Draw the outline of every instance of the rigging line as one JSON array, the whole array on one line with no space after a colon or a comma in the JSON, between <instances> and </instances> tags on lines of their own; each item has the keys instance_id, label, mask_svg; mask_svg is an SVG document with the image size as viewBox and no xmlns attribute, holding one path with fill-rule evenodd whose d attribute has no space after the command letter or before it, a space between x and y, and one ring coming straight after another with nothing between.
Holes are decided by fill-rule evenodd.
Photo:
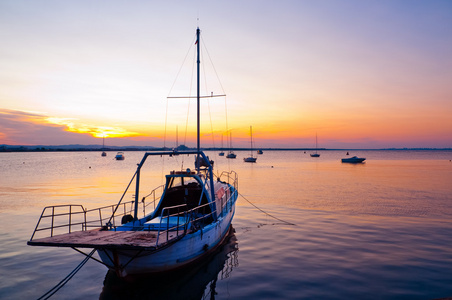
<instances>
[{"instance_id":1,"label":"rigging line","mask_svg":"<svg viewBox=\"0 0 452 300\"><path fill-rule=\"evenodd\" d=\"M170 95L178 78L183 67L185 63L187 58L190 53L196 39L196 34L193 39L188 50L180 67L178 72L177 73L176 77L172 85L168 94L168 96Z\"/></svg>"},{"instance_id":2,"label":"rigging line","mask_svg":"<svg viewBox=\"0 0 452 300\"><path fill-rule=\"evenodd\" d=\"M207 101L208 109L210 121L211 133L212 138L213 148L215 148L215 140L213 128L212 116L210 104L210 100L208 98ZM207 82L206 69L204 64L204 60L202 60L204 77L205 91L207 96L208 92ZM213 98L213 91L211 94ZM203 45L205 48L204 42Z\"/></svg>"},{"instance_id":3,"label":"rigging line","mask_svg":"<svg viewBox=\"0 0 452 300\"><path fill-rule=\"evenodd\" d=\"M47 299L48 299L64 286L86 263L94 253L95 253L96 249L93 249L90 253L90 254L86 256L78 266L73 270L62 280L55 286L47 292L42 296L38 298L38 300Z\"/></svg>"},{"instance_id":4,"label":"rigging line","mask_svg":"<svg viewBox=\"0 0 452 300\"><path fill-rule=\"evenodd\" d=\"M189 55L194 43L194 41L196 38L196 36L195 36L191 43L189 48L178 71L172 85L171 86L170 90L169 90L167 99L172 92L173 89L184 65L188 56ZM167 100L166 109L165 122L164 141L164 149L166 146L166 140L167 124L168 106L168 100Z\"/></svg>"},{"instance_id":5,"label":"rigging line","mask_svg":"<svg viewBox=\"0 0 452 300\"><path fill-rule=\"evenodd\" d=\"M288 225L298 226L296 225L298 224L291 223L289 222L276 217L266 212L260 208L258 207L249 200L242 194L238 192L239 195L250 204L257 209L268 216L284 223Z\"/></svg>"},{"instance_id":6,"label":"rigging line","mask_svg":"<svg viewBox=\"0 0 452 300\"><path fill-rule=\"evenodd\" d=\"M204 42L204 36L203 39L201 41L204 47L210 62L213 68L215 74L222 90L223 94L225 94L225 91L221 81L216 70L215 65L214 65L207 48ZM225 95L225 108L226 126L226 131L230 130L229 129L228 125L227 110L227 99Z\"/></svg>"},{"instance_id":7,"label":"rigging line","mask_svg":"<svg viewBox=\"0 0 452 300\"><path fill-rule=\"evenodd\" d=\"M212 66L218 81L221 87L223 94L225 94L225 92L223 86L216 70L215 65L214 65L207 48L204 42L204 37L201 41L203 45L205 50L206 50L207 55Z\"/></svg>"}]
</instances>

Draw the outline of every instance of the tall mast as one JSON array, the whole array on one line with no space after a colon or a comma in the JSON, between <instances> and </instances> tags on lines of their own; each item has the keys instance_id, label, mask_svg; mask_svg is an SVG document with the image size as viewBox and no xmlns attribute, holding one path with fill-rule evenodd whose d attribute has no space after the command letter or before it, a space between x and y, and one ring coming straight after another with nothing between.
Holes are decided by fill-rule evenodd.
<instances>
[{"instance_id":1,"label":"tall mast","mask_svg":"<svg viewBox=\"0 0 452 300\"><path fill-rule=\"evenodd\" d=\"M251 141L250 139L251 147L251 156L253 156L253 152L252 154L253 150L253 146L252 131L252 126L250 126L250 135Z\"/></svg>"},{"instance_id":2,"label":"tall mast","mask_svg":"<svg viewBox=\"0 0 452 300\"><path fill-rule=\"evenodd\" d=\"M200 156L200 50L200 38L199 40L200 35L200 31L199 26L196 31L197 41L196 39L197 51L197 152L196 167L198 172L199 172L200 166L200 160L199 162Z\"/></svg>"}]
</instances>

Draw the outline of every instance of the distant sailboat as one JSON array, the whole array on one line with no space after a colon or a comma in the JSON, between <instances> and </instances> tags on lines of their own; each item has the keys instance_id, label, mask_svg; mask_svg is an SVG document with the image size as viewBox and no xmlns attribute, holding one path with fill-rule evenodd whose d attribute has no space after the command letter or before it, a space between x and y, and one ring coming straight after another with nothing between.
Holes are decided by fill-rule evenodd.
<instances>
[{"instance_id":1,"label":"distant sailboat","mask_svg":"<svg viewBox=\"0 0 452 300\"><path fill-rule=\"evenodd\" d=\"M219 156L224 156L225 154L223 150L223 135L222 133L221 140L221 153L220 151Z\"/></svg>"},{"instance_id":2,"label":"distant sailboat","mask_svg":"<svg viewBox=\"0 0 452 300\"><path fill-rule=\"evenodd\" d=\"M320 157L320 154L317 153L317 132L316 134L316 152L315 153L311 153L310 156L313 157Z\"/></svg>"},{"instance_id":3,"label":"distant sailboat","mask_svg":"<svg viewBox=\"0 0 452 300\"><path fill-rule=\"evenodd\" d=\"M102 149L103 151L101 155L102 157L106 157L107 155L107 153L103 150L105 149L105 145L104 141L105 137L103 137L103 145Z\"/></svg>"},{"instance_id":4,"label":"distant sailboat","mask_svg":"<svg viewBox=\"0 0 452 300\"><path fill-rule=\"evenodd\" d=\"M252 156L245 158L244 157L244 162L246 162L255 163L257 159L256 157L253 157L253 149L252 132L252 126L250 126L250 141L251 145L250 154Z\"/></svg>"},{"instance_id":5,"label":"distant sailboat","mask_svg":"<svg viewBox=\"0 0 452 300\"><path fill-rule=\"evenodd\" d=\"M230 143L229 152L227 156L226 157L231 159L235 159L236 158L236 154L232 151L232 132L230 132Z\"/></svg>"}]
</instances>

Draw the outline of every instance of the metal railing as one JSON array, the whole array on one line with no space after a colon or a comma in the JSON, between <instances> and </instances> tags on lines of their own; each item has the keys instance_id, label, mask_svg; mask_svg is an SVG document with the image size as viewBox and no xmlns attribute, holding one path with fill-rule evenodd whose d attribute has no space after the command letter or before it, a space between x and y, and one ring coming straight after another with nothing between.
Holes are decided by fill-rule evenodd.
<instances>
[{"instance_id":1,"label":"metal railing","mask_svg":"<svg viewBox=\"0 0 452 300\"><path fill-rule=\"evenodd\" d=\"M130 214L133 210L134 200L121 204L122 209L115 212L116 205L110 205L88 210L81 205L63 205L49 206L44 208L31 237L30 242L37 234L40 237L52 237L56 235L68 233L75 231L85 231L91 228L100 228L106 226L115 228L117 223L121 224L121 218L125 215ZM106 224L106 221L111 219L111 224ZM113 212L115 215L111 218Z\"/></svg>"},{"instance_id":2,"label":"metal railing","mask_svg":"<svg viewBox=\"0 0 452 300\"><path fill-rule=\"evenodd\" d=\"M134 208L134 201L130 201L119 205L110 205L88 210L81 205L65 205L49 206L44 208L30 240L31 241L37 236L36 238L53 236L61 234L70 233L74 231L86 231L92 228L99 228L114 229L121 224L120 218L133 212ZM207 222L218 211L222 212L217 216L224 216L231 210L237 195L236 187L237 185L237 174L234 171L230 172L224 172L220 175L227 178L228 182L236 189L228 188L228 197L224 204L212 211L210 202L188 210L186 204L162 208L160 223L158 230L155 246L158 247L183 236L191 229L196 231L200 227L200 223ZM155 202L159 199L156 195L156 191L164 186L160 186L152 191L145 198L153 195L153 201L148 204L144 201L140 202L143 207L143 217L145 214L145 207ZM177 223L173 226L170 222L170 217L177 217ZM166 235L166 240L162 243L160 239L161 235ZM133 228L137 230L144 230L143 224L141 226ZM170 233L175 231L176 236L170 238ZM205 210L210 211L205 214ZM180 218L184 221L180 223ZM161 225L166 223L166 227Z\"/></svg>"},{"instance_id":3,"label":"metal railing","mask_svg":"<svg viewBox=\"0 0 452 300\"><path fill-rule=\"evenodd\" d=\"M180 238L186 234L188 230L192 229L196 231L198 227L198 223L204 222L216 212L212 211L206 214L201 212L204 208L210 205L210 203L205 204L201 205L187 211L187 210L180 211L181 208L186 208L186 204L169 207L163 209L161 215L160 225L164 224L166 218L166 228L163 229L159 226L156 243L156 247L161 246L175 239ZM177 224L170 227L170 223L169 221L171 217L177 217ZM160 238L161 235L166 235L166 240L159 244ZM170 214L169 212L174 209L178 209L178 213ZM176 235L170 239L170 233L175 231ZM181 216L186 221L182 223L179 223ZM166 217L164 213L165 209L167 212ZM181 233L178 231L181 230Z\"/></svg>"},{"instance_id":4,"label":"metal railing","mask_svg":"<svg viewBox=\"0 0 452 300\"><path fill-rule=\"evenodd\" d=\"M154 204L153 210L154 209L155 211L156 206L156 202L160 199L163 193L165 185L164 184L155 188L147 195L142 198L143 208L143 215L146 215L146 209L149 205ZM145 204L147 198L151 198L151 202Z\"/></svg>"},{"instance_id":5,"label":"metal railing","mask_svg":"<svg viewBox=\"0 0 452 300\"><path fill-rule=\"evenodd\" d=\"M226 182L229 184L231 184L237 191L238 187L238 176L236 172L234 171L229 171L231 172L225 171L223 171L218 177L220 181Z\"/></svg>"}]
</instances>

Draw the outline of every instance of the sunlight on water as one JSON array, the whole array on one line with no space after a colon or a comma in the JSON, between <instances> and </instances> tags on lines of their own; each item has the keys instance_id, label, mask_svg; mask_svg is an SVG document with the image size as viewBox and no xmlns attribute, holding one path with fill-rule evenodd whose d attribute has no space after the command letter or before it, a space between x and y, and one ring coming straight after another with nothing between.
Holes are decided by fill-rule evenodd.
<instances>
[{"instance_id":1,"label":"sunlight on water","mask_svg":"<svg viewBox=\"0 0 452 300\"><path fill-rule=\"evenodd\" d=\"M193 276L181 277L166 289L185 291L187 283L195 289L197 297L231 299L430 299L452 296L452 253L449 246L452 233L452 151L363 151L349 154L367 157L365 164L344 164L339 161L346 155L341 151L320 151L320 158L312 158L302 151L265 151L255 164L244 164L242 159L249 152L239 152L236 160L221 158L213 152L207 154L215 161L215 170L232 169L239 173L239 199L233 224L236 232L232 250L193 272ZM143 152L125 152L125 161L114 161L112 152L105 159L95 152L71 152L67 153L0 153L2 176L0 183L0 225L2 229L0 259L0 296L6 299L29 299L38 298L62 279L84 259L82 255L68 249L25 246L44 206L59 204L79 204L89 208L117 203L134 173ZM118 282L108 274L104 266L91 261L57 294L56 299L137 299L129 288L147 291L146 287ZM143 169L142 177L148 185L141 187L140 197L146 195L156 186L163 184L162 176L171 169L193 168L194 157L179 157L174 162L156 157L151 163L153 169ZM249 201L276 217L296 225L290 225L264 214L252 206ZM133 182L130 190L123 199L131 201L135 193ZM184 298L184 293L172 296Z\"/></svg>"}]
</instances>

